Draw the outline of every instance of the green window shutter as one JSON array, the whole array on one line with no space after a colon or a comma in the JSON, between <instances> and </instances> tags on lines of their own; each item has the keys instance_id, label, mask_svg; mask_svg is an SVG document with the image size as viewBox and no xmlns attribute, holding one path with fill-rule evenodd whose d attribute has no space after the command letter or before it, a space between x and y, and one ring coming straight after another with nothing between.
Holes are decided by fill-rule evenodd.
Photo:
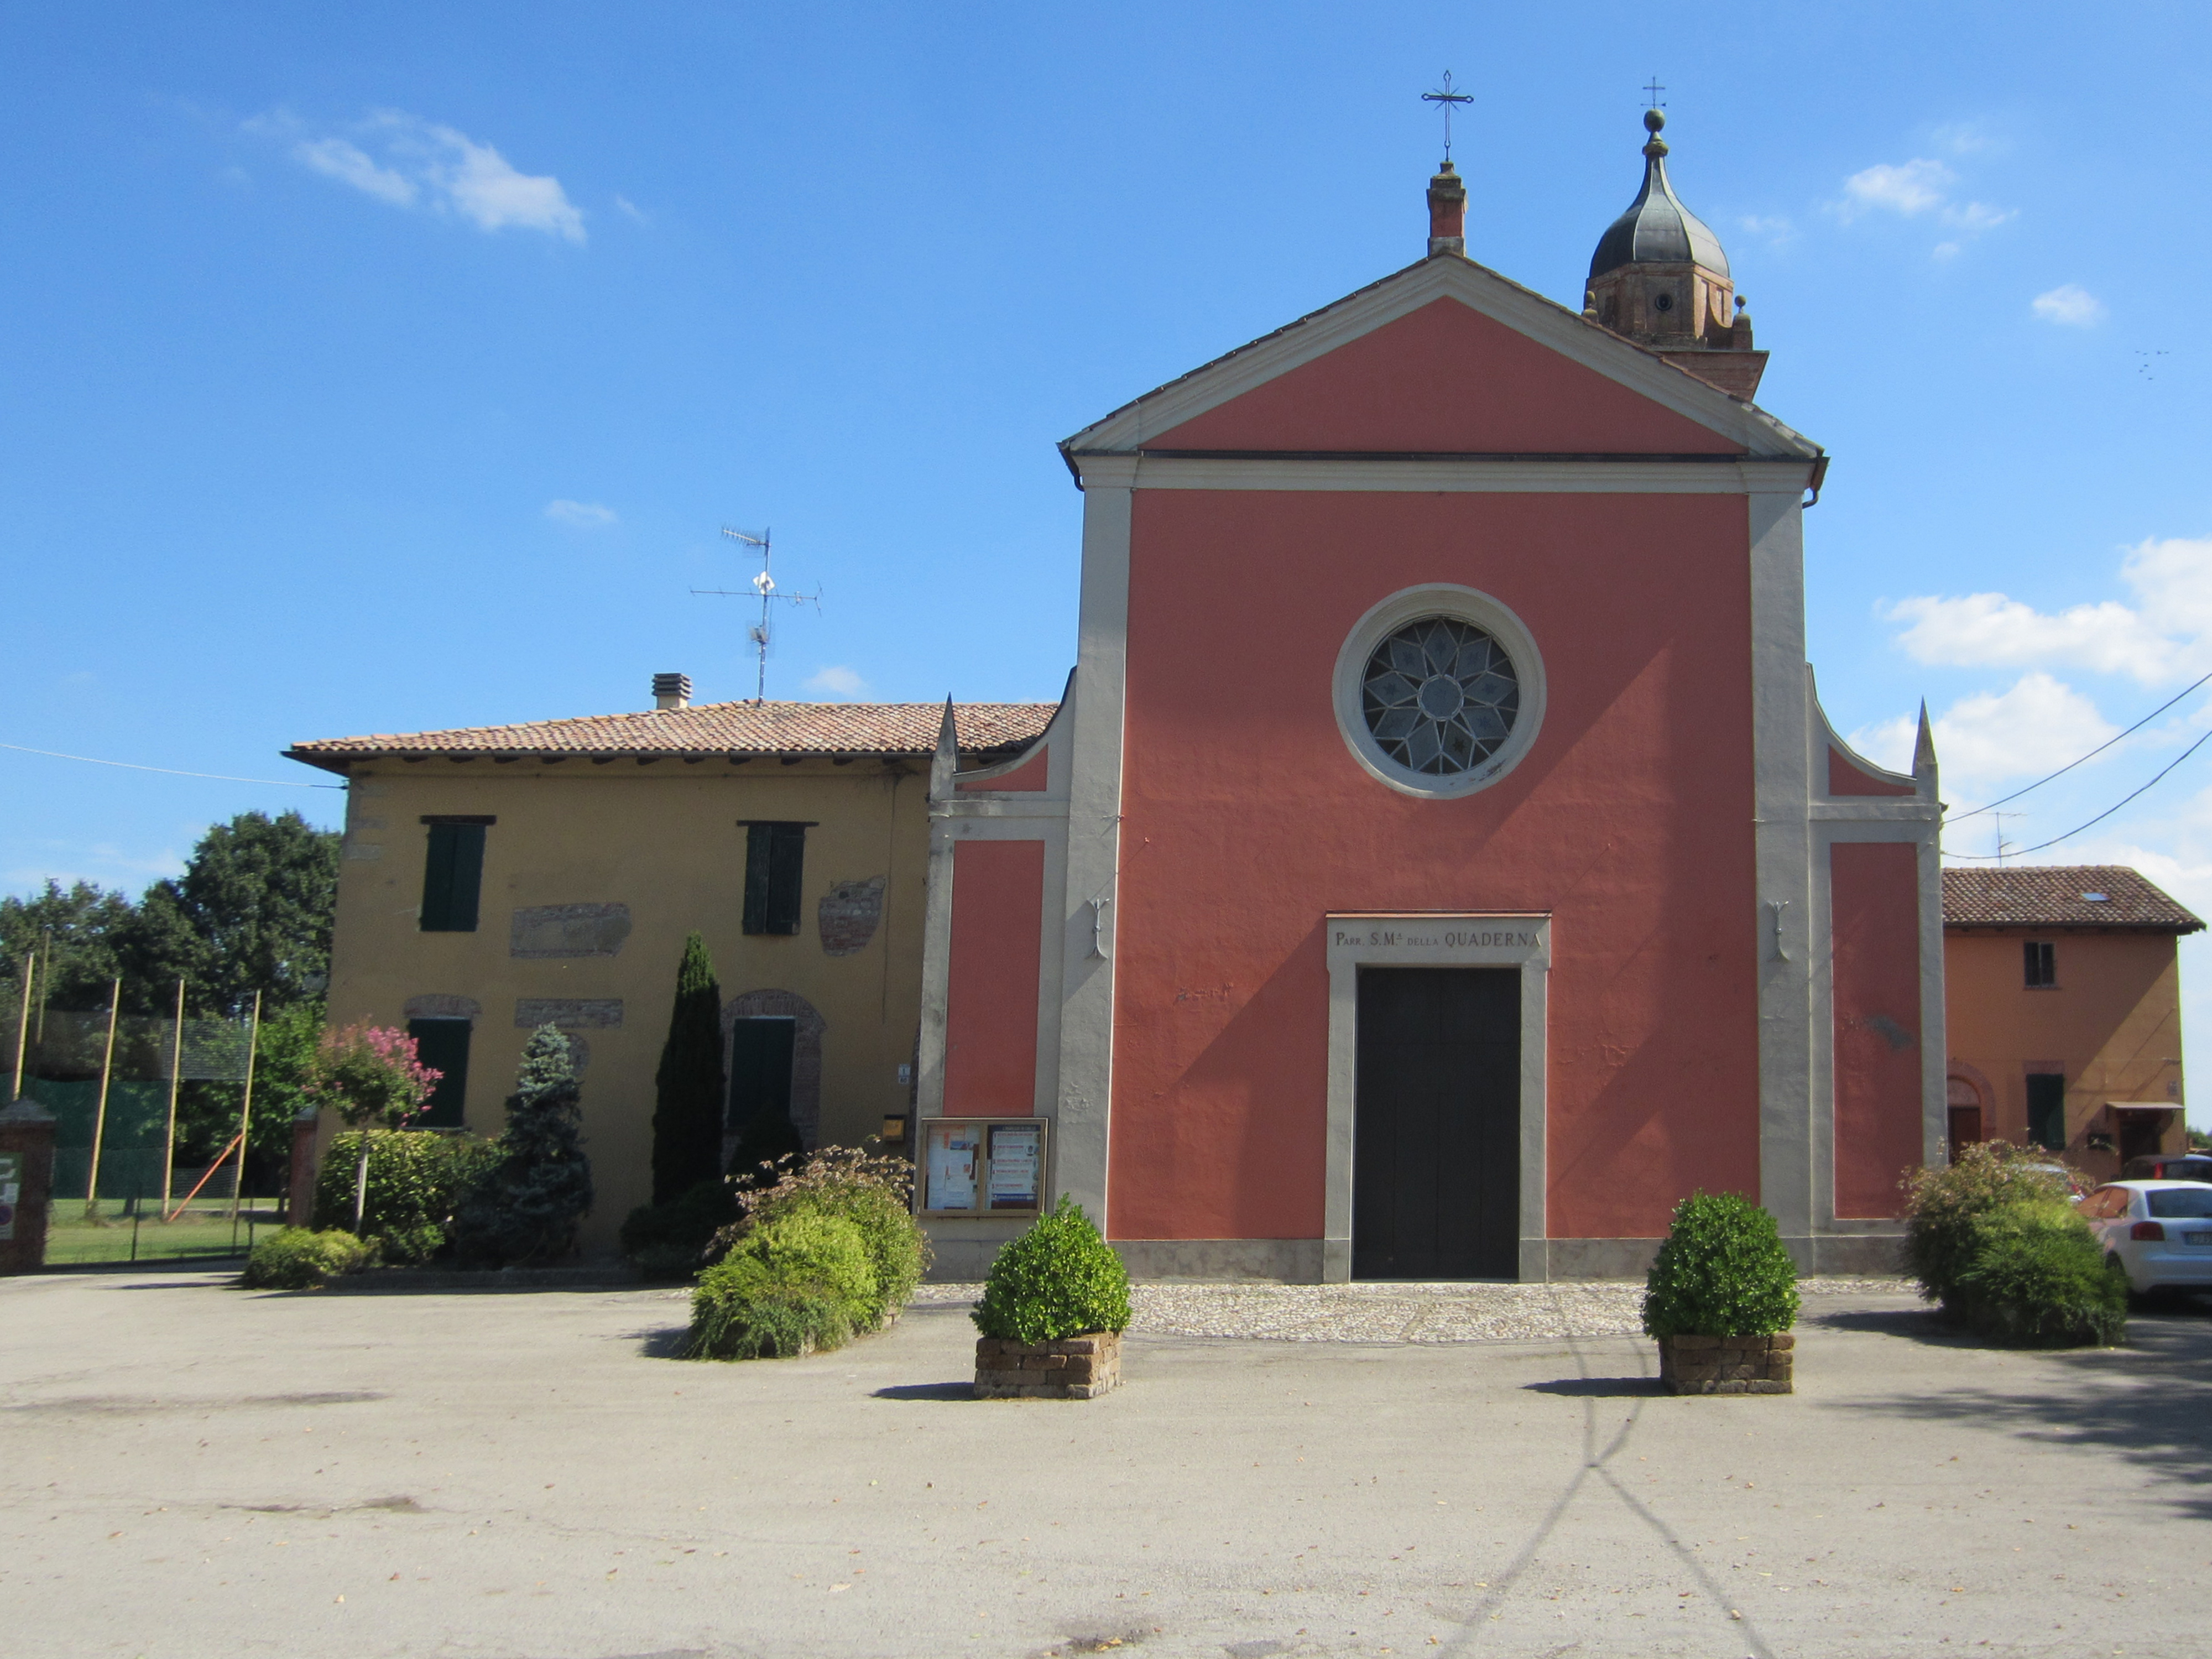
<instances>
[{"instance_id":1,"label":"green window shutter","mask_svg":"<svg viewBox=\"0 0 2212 1659\"><path fill-rule=\"evenodd\" d=\"M772 933L793 934L799 933L805 825L796 823L774 824L774 853L770 864L767 931Z\"/></svg>"},{"instance_id":2,"label":"green window shutter","mask_svg":"<svg viewBox=\"0 0 2212 1659\"><path fill-rule=\"evenodd\" d=\"M738 1131L757 1115L769 1112L788 1119L797 1022L793 1018L738 1018L732 1027L726 1122L731 1132Z\"/></svg>"},{"instance_id":3,"label":"green window shutter","mask_svg":"<svg viewBox=\"0 0 2212 1659\"><path fill-rule=\"evenodd\" d=\"M743 930L747 934L794 934L799 933L805 823L757 822L748 825Z\"/></svg>"},{"instance_id":4,"label":"green window shutter","mask_svg":"<svg viewBox=\"0 0 2212 1659\"><path fill-rule=\"evenodd\" d=\"M420 930L471 932L477 930L486 827L481 823L431 822L428 826L428 842Z\"/></svg>"},{"instance_id":5,"label":"green window shutter","mask_svg":"<svg viewBox=\"0 0 2212 1659\"><path fill-rule=\"evenodd\" d=\"M2033 1143L2052 1152L2063 1152L2068 1143L2065 1109L2065 1079L2058 1074L2030 1074L2027 1079L2029 1136Z\"/></svg>"},{"instance_id":6,"label":"green window shutter","mask_svg":"<svg viewBox=\"0 0 2212 1659\"><path fill-rule=\"evenodd\" d=\"M472 1026L465 1018L410 1019L407 1034L416 1042L418 1062L441 1073L424 1112L413 1123L415 1127L459 1128L464 1121L467 1073Z\"/></svg>"},{"instance_id":7,"label":"green window shutter","mask_svg":"<svg viewBox=\"0 0 2212 1659\"><path fill-rule=\"evenodd\" d=\"M769 899L775 825L757 822L747 827L747 845L744 894L743 932L748 935L768 933Z\"/></svg>"}]
</instances>

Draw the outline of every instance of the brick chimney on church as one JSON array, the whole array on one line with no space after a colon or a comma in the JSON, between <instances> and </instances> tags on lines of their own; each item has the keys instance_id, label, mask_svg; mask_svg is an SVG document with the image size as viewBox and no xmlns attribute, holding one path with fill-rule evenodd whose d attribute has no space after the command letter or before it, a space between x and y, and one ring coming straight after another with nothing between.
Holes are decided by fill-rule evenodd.
<instances>
[{"instance_id":1,"label":"brick chimney on church","mask_svg":"<svg viewBox=\"0 0 2212 1659\"><path fill-rule=\"evenodd\" d=\"M1431 223L1427 252L1430 258L1444 252L1464 256L1464 221L1467 194L1464 183L1457 174L1451 161L1447 158L1428 184L1427 197Z\"/></svg>"}]
</instances>

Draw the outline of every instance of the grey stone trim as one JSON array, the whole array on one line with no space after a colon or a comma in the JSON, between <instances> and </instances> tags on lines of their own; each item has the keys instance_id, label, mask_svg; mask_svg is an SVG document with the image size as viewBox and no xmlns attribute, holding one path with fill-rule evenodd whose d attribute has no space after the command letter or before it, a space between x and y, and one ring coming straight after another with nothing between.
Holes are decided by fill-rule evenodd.
<instances>
[{"instance_id":1,"label":"grey stone trim","mask_svg":"<svg viewBox=\"0 0 2212 1659\"><path fill-rule=\"evenodd\" d=\"M482 1004L475 999L450 994L425 994L408 999L402 1007L406 1018L463 1018L473 1021L482 1016Z\"/></svg>"},{"instance_id":2,"label":"grey stone trim","mask_svg":"<svg viewBox=\"0 0 2212 1659\"><path fill-rule=\"evenodd\" d=\"M1291 1284L1325 1283L1324 1242L1317 1239L1208 1239L1205 1240L1111 1240L1133 1279L1148 1281L1174 1280L1221 1281L1255 1280Z\"/></svg>"},{"instance_id":3,"label":"grey stone trim","mask_svg":"<svg viewBox=\"0 0 2212 1659\"><path fill-rule=\"evenodd\" d=\"M1809 1246L1812 1259L1809 1263L1800 1258L1800 1270L1823 1275L1888 1275L1903 1273L1904 1233L1893 1231L1886 1232L1817 1237L1809 1240L1787 1240L1795 1256L1801 1244Z\"/></svg>"},{"instance_id":4,"label":"grey stone trim","mask_svg":"<svg viewBox=\"0 0 2212 1659\"><path fill-rule=\"evenodd\" d=\"M620 1028L623 1022L624 1004L622 999L574 999L526 998L516 1000L514 1020L516 1028L533 1030L549 1023L564 1030Z\"/></svg>"},{"instance_id":5,"label":"grey stone trim","mask_svg":"<svg viewBox=\"0 0 2212 1659\"><path fill-rule=\"evenodd\" d=\"M542 959L615 957L619 954L633 927L628 905L614 902L522 907L512 911L509 954L512 958Z\"/></svg>"},{"instance_id":6,"label":"grey stone trim","mask_svg":"<svg viewBox=\"0 0 2212 1659\"><path fill-rule=\"evenodd\" d=\"M1497 966L1519 969L1521 979L1521 1028L1519 1218L1519 1277L1540 1279L1546 1273L1547 1116L1547 1003L1552 918L1547 913L1345 913L1325 917L1329 983L1324 1206L1325 1267L1337 1280L1350 1278L1356 1099L1358 968L1362 966Z\"/></svg>"},{"instance_id":7,"label":"grey stone trim","mask_svg":"<svg viewBox=\"0 0 2212 1659\"><path fill-rule=\"evenodd\" d=\"M1644 1279L1662 1241L1659 1238L1562 1238L1546 1241L1547 1265L1542 1278L1551 1280Z\"/></svg>"}]
</instances>

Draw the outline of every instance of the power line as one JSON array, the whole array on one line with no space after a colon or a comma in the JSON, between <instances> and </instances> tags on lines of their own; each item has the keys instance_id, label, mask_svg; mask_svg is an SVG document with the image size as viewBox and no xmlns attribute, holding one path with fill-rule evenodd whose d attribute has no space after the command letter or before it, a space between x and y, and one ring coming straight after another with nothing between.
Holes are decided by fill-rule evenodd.
<instances>
[{"instance_id":1,"label":"power line","mask_svg":"<svg viewBox=\"0 0 2212 1659\"><path fill-rule=\"evenodd\" d=\"M2024 795L2085 763L2134 732L2199 688L2212 681L2212 674L2208 674L2142 718L2102 744L2056 771L2008 795L1972 811L1947 816L1947 822L1954 823L1990 811Z\"/></svg>"},{"instance_id":2,"label":"power line","mask_svg":"<svg viewBox=\"0 0 2212 1659\"><path fill-rule=\"evenodd\" d=\"M2208 732L2145 784L2095 817L2074 829L2035 847L2006 850L1992 855L1974 855L1944 852L1943 856L1972 861L1985 861L2040 851L2070 838L2113 814L2152 787L2192 755L2208 741L2212 741L2212 732Z\"/></svg>"},{"instance_id":3,"label":"power line","mask_svg":"<svg viewBox=\"0 0 2212 1659\"><path fill-rule=\"evenodd\" d=\"M276 781L208 774L128 763L124 763L40 750L1 742L0 749L55 758L187 777L282 787L320 788L343 790L347 786L321 784L293 780Z\"/></svg>"}]
</instances>

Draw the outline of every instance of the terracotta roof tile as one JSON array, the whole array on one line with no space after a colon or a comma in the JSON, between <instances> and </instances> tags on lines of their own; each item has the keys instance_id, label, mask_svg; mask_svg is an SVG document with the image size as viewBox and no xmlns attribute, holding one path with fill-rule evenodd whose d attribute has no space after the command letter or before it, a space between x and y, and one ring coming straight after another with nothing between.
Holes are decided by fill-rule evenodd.
<instances>
[{"instance_id":1,"label":"terracotta roof tile","mask_svg":"<svg viewBox=\"0 0 2212 1659\"><path fill-rule=\"evenodd\" d=\"M2203 929L2206 924L2130 866L2101 866L1943 869L1943 912L1946 927L2029 927L2043 928L2116 928L2188 934ZM2105 895L2101 900L2087 897L2089 893Z\"/></svg>"},{"instance_id":2,"label":"terracotta roof tile","mask_svg":"<svg viewBox=\"0 0 2212 1659\"><path fill-rule=\"evenodd\" d=\"M351 762L379 756L481 754L518 757L709 754L930 756L935 750L944 706L927 703L868 704L749 701L698 705L691 708L412 733L381 734L297 743L286 751L288 757L340 772ZM1042 732L1058 707L1052 703L974 703L955 705L956 730L963 756L1010 750L1030 743Z\"/></svg>"}]
</instances>

